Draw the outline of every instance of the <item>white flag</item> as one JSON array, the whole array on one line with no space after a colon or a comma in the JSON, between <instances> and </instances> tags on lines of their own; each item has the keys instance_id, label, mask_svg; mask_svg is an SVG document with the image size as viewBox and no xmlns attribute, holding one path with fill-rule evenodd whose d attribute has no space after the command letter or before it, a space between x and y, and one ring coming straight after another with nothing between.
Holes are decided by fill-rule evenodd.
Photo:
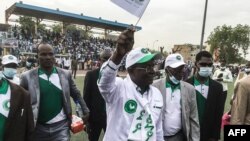
<instances>
[{"instance_id":1,"label":"white flag","mask_svg":"<svg viewBox=\"0 0 250 141\"><path fill-rule=\"evenodd\" d=\"M125 10L134 15L138 17L141 17L143 14L147 6L150 1L151 0L110 0L114 3Z\"/></svg>"}]
</instances>

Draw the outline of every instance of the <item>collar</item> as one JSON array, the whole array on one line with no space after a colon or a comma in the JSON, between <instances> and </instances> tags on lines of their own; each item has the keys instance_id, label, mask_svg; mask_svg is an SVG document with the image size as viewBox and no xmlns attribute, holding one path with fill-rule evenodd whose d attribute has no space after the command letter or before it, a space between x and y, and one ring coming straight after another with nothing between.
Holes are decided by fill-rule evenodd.
<instances>
[{"instance_id":1,"label":"collar","mask_svg":"<svg viewBox=\"0 0 250 141\"><path fill-rule=\"evenodd\" d=\"M171 88L172 91L174 91L178 89L180 89L180 83L178 84L173 84L168 81L166 83L166 88Z\"/></svg>"},{"instance_id":2,"label":"collar","mask_svg":"<svg viewBox=\"0 0 250 141\"><path fill-rule=\"evenodd\" d=\"M195 77L194 78L194 85L196 86L201 84L199 80ZM204 84L204 85L209 86L209 79L207 79Z\"/></svg>"},{"instance_id":3,"label":"collar","mask_svg":"<svg viewBox=\"0 0 250 141\"><path fill-rule=\"evenodd\" d=\"M140 87L136 85L136 89L139 93L144 94L144 93L149 91L149 86L146 87L145 91L143 91Z\"/></svg>"},{"instance_id":4,"label":"collar","mask_svg":"<svg viewBox=\"0 0 250 141\"><path fill-rule=\"evenodd\" d=\"M129 77L129 78L136 90L138 92L143 95L144 93L149 91L150 87L151 86L147 86L144 92L138 85L136 85L131 79L129 75L126 77Z\"/></svg>"},{"instance_id":5,"label":"collar","mask_svg":"<svg viewBox=\"0 0 250 141\"><path fill-rule=\"evenodd\" d=\"M40 66L38 70L38 75L47 74L45 75L49 76L54 73L57 73L57 71L55 67L52 68L52 72L49 74L47 71L43 70Z\"/></svg>"}]
</instances>

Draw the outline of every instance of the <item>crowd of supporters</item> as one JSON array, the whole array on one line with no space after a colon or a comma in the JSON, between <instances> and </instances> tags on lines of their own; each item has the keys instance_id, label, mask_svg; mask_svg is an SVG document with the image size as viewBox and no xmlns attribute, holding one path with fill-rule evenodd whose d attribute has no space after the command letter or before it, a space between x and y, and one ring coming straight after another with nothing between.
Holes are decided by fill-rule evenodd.
<instances>
[{"instance_id":1,"label":"crowd of supporters","mask_svg":"<svg viewBox=\"0 0 250 141\"><path fill-rule=\"evenodd\" d=\"M35 55L37 52L37 46L42 40L52 45L54 52L56 55L57 65L62 67L69 64L65 64L67 60L71 60L74 56L78 61L79 65L79 69L92 69L92 67L98 66L99 62L99 55L102 50L107 49L113 51L116 42L110 39L105 39L98 37L88 36L82 36L78 30L73 30L67 31L64 34L55 32L48 30L43 31L39 30L35 39L34 39L32 33L26 30L21 29L21 27L17 26L13 26L8 33L8 38L16 39L18 43L18 47L11 48L10 53L18 58L22 65L29 58L36 59Z\"/></svg>"}]
</instances>

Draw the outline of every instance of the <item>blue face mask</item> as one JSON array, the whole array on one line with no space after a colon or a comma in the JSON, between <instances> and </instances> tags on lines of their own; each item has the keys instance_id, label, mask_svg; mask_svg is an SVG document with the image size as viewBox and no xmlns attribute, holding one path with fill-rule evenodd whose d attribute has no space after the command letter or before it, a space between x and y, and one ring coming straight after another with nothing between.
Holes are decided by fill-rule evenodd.
<instances>
[{"instance_id":1,"label":"blue face mask","mask_svg":"<svg viewBox=\"0 0 250 141\"><path fill-rule=\"evenodd\" d=\"M11 78L15 77L14 76L17 72L17 70L13 68L5 68L3 69L3 73L6 77Z\"/></svg>"},{"instance_id":2,"label":"blue face mask","mask_svg":"<svg viewBox=\"0 0 250 141\"><path fill-rule=\"evenodd\" d=\"M199 72L198 72L200 76L205 77L209 77L212 73L212 67L200 67L200 68Z\"/></svg>"},{"instance_id":3,"label":"blue face mask","mask_svg":"<svg viewBox=\"0 0 250 141\"><path fill-rule=\"evenodd\" d=\"M180 83L180 80L176 79L169 71L167 68L168 73L170 74L169 78L172 83L177 85L178 84Z\"/></svg>"},{"instance_id":4,"label":"blue face mask","mask_svg":"<svg viewBox=\"0 0 250 141\"><path fill-rule=\"evenodd\" d=\"M175 84L179 84L180 82L180 80L177 80L173 75L169 77L170 81Z\"/></svg>"}]
</instances>

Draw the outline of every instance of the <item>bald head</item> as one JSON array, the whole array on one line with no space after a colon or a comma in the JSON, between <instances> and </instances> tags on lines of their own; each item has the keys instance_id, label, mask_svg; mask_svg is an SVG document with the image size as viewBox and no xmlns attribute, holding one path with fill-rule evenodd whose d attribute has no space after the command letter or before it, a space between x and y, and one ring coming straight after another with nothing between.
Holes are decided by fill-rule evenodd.
<instances>
[{"instance_id":1,"label":"bald head","mask_svg":"<svg viewBox=\"0 0 250 141\"><path fill-rule=\"evenodd\" d=\"M45 48L49 49L49 47L52 51L53 50L52 46L49 44L45 43L41 43L40 45L39 43L37 50L38 48L38 53L39 53L41 49L47 49Z\"/></svg>"},{"instance_id":2,"label":"bald head","mask_svg":"<svg viewBox=\"0 0 250 141\"><path fill-rule=\"evenodd\" d=\"M41 43L38 47L38 58L40 65L40 67L44 69L45 70L51 70L53 68L55 61L55 59L52 46L51 45L42 43L42 45Z\"/></svg>"}]
</instances>

